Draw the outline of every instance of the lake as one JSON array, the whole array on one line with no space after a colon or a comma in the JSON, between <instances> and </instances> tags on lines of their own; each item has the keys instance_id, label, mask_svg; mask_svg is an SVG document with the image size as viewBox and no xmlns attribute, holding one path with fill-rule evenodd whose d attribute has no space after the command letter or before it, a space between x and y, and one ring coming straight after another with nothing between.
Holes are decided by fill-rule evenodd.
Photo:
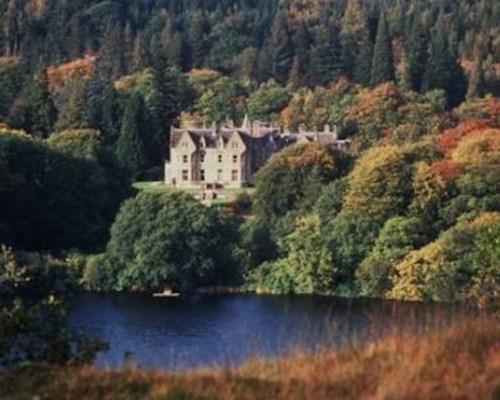
<instances>
[{"instance_id":1,"label":"lake","mask_svg":"<svg viewBox=\"0 0 500 400\"><path fill-rule=\"evenodd\" d=\"M75 300L69 315L70 325L108 343L111 348L106 352L100 353L95 362L96 367L118 367L131 363L146 368L160 367L179 371L188 368L216 365L235 365L256 354L269 357L281 355L300 350L316 351L323 346L337 346L343 343L369 340L390 330L404 330L414 334L420 334L438 325L446 324L458 314L456 307L443 305L428 305L364 299L349 300L329 297L311 296L202 295L177 298L154 298L148 295L126 294L84 294Z\"/></svg>"}]
</instances>

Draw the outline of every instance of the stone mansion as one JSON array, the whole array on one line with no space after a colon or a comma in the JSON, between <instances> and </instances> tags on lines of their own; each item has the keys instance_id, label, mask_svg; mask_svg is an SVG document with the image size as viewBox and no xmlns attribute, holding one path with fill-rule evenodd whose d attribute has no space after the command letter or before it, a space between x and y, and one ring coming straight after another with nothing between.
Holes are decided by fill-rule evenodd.
<instances>
[{"instance_id":1,"label":"stone mansion","mask_svg":"<svg viewBox=\"0 0 500 400\"><path fill-rule=\"evenodd\" d=\"M187 189L198 188L206 189L235 188L240 188L249 183L257 170L268 160L271 155L290 144L301 142L318 142L331 147L342 148L347 144L348 140L338 140L336 130L332 131L327 127L321 132L307 132L302 129L297 133L281 133L279 129L267 126L258 122L250 123L247 117L240 128L229 127L218 129L214 128L171 128L170 139L170 160L165 163L165 182L174 186Z\"/></svg>"}]
</instances>

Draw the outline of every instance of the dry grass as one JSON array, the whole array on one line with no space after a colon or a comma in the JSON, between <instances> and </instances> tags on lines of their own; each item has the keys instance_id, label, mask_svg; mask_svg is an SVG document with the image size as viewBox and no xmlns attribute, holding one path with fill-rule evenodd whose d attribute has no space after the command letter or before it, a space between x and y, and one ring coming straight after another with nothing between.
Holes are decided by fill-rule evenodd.
<instances>
[{"instance_id":1,"label":"dry grass","mask_svg":"<svg viewBox=\"0 0 500 400\"><path fill-rule=\"evenodd\" d=\"M179 374L175 374L159 371L149 372L133 369L118 371L99 371L89 367L69 369L60 369L37 366L26 367L8 371L0 377L0 388L5 398L20 399L37 397L52 399L335 399L500 399L500 321L491 317L463 321L440 332L417 338L406 335L394 334L363 347L346 347L338 351L326 350L315 355L306 354L272 360L256 359L236 369L208 369Z\"/></svg>"}]
</instances>

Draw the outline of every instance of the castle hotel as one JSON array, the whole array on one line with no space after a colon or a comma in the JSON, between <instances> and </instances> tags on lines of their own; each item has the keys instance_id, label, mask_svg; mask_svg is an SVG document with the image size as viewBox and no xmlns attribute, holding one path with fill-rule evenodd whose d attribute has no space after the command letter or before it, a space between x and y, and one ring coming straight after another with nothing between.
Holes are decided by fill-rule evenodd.
<instances>
[{"instance_id":1,"label":"castle hotel","mask_svg":"<svg viewBox=\"0 0 500 400\"><path fill-rule=\"evenodd\" d=\"M176 187L189 189L194 188L212 189L225 188L229 189L243 187L250 182L255 173L269 158L272 154L293 143L303 143L318 142L330 147L342 148L348 144L348 140L338 140L336 130L330 131L328 126L321 132L306 132L301 128L298 133L281 133L279 129L267 126L258 122L250 123L247 117L240 128L231 127L218 129L214 127L209 129L192 127L182 128L171 127L170 140L170 160L165 163L165 182Z\"/></svg>"}]
</instances>

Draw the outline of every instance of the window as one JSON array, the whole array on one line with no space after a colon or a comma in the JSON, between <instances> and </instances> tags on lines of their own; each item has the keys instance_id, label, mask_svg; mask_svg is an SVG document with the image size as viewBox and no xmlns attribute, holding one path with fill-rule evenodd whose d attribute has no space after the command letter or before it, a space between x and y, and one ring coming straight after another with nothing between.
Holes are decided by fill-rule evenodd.
<instances>
[{"instance_id":1,"label":"window","mask_svg":"<svg viewBox=\"0 0 500 400\"><path fill-rule=\"evenodd\" d=\"M233 155L233 163L237 163L238 161L238 156L237 155Z\"/></svg>"},{"instance_id":2,"label":"window","mask_svg":"<svg viewBox=\"0 0 500 400\"><path fill-rule=\"evenodd\" d=\"M182 181L188 181L189 173L189 171L187 170L182 170Z\"/></svg>"},{"instance_id":3,"label":"window","mask_svg":"<svg viewBox=\"0 0 500 400\"><path fill-rule=\"evenodd\" d=\"M231 173L231 177L232 181L237 181L238 179L238 170L232 170Z\"/></svg>"},{"instance_id":4,"label":"window","mask_svg":"<svg viewBox=\"0 0 500 400\"><path fill-rule=\"evenodd\" d=\"M218 170L217 173L217 181L219 181L219 182L223 181L223 172L222 170Z\"/></svg>"},{"instance_id":5,"label":"window","mask_svg":"<svg viewBox=\"0 0 500 400\"><path fill-rule=\"evenodd\" d=\"M181 147L184 148L188 148L188 143L186 142L182 142Z\"/></svg>"},{"instance_id":6,"label":"window","mask_svg":"<svg viewBox=\"0 0 500 400\"><path fill-rule=\"evenodd\" d=\"M188 163L188 155L183 155L183 163Z\"/></svg>"},{"instance_id":7,"label":"window","mask_svg":"<svg viewBox=\"0 0 500 400\"><path fill-rule=\"evenodd\" d=\"M205 156L203 153L200 157L200 162L203 163L205 162Z\"/></svg>"},{"instance_id":8,"label":"window","mask_svg":"<svg viewBox=\"0 0 500 400\"><path fill-rule=\"evenodd\" d=\"M218 155L218 162L221 163L223 162L223 155Z\"/></svg>"},{"instance_id":9,"label":"window","mask_svg":"<svg viewBox=\"0 0 500 400\"><path fill-rule=\"evenodd\" d=\"M233 149L237 149L238 147L238 143L237 142L233 142L231 145L231 146Z\"/></svg>"},{"instance_id":10,"label":"window","mask_svg":"<svg viewBox=\"0 0 500 400\"><path fill-rule=\"evenodd\" d=\"M200 170L200 181L205 181L205 170Z\"/></svg>"}]
</instances>

